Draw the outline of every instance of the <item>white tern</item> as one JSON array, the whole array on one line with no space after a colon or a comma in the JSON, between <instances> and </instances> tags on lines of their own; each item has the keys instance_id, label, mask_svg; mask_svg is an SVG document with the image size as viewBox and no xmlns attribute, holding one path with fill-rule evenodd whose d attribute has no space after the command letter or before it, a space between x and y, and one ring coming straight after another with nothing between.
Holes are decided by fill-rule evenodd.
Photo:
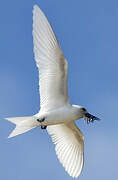
<instances>
[{"instance_id":1,"label":"white tern","mask_svg":"<svg viewBox=\"0 0 118 180\"><path fill-rule=\"evenodd\" d=\"M53 142L55 145L55 149L59 160L63 166L70 176L77 178L80 174L82 170L83 166L84 156L84 138L82 133L75 124L75 120L82 118L86 119L88 123L100 119L88 113L88 112L84 107L77 105L72 105L69 100L67 88L67 83L68 65L67 61L64 56L53 30L47 19L43 13L36 4L33 9L33 34L34 52L36 63L39 73L39 80L40 102L40 111L36 114L32 116L7 118L6 119L17 125L9 136L9 138L26 132L37 126L41 126L42 129L46 129L51 137Z\"/></svg>"}]
</instances>

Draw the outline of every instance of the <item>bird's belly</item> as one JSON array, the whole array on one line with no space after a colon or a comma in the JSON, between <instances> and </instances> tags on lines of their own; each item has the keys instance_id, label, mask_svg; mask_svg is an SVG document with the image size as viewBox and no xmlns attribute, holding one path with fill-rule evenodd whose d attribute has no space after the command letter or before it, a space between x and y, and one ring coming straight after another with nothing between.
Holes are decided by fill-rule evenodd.
<instances>
[{"instance_id":1,"label":"bird's belly","mask_svg":"<svg viewBox=\"0 0 118 180\"><path fill-rule=\"evenodd\" d=\"M48 112L45 114L45 118L44 125L52 125L56 124L65 123L71 121L77 120L78 118L78 117L74 111L73 113L73 110L69 107L65 107L63 108L59 108L50 112Z\"/></svg>"}]
</instances>

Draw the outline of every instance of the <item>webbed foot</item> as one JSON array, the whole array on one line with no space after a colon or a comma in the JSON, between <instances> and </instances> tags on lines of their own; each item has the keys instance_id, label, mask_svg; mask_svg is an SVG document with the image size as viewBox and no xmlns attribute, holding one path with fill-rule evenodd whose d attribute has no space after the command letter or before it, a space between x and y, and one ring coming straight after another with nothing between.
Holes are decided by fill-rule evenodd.
<instances>
[{"instance_id":1,"label":"webbed foot","mask_svg":"<svg viewBox=\"0 0 118 180\"><path fill-rule=\"evenodd\" d=\"M40 123L45 121L45 117L43 118L37 119L38 123L39 121Z\"/></svg>"},{"instance_id":2,"label":"webbed foot","mask_svg":"<svg viewBox=\"0 0 118 180\"><path fill-rule=\"evenodd\" d=\"M41 129L46 129L48 127L46 126L41 126Z\"/></svg>"}]
</instances>

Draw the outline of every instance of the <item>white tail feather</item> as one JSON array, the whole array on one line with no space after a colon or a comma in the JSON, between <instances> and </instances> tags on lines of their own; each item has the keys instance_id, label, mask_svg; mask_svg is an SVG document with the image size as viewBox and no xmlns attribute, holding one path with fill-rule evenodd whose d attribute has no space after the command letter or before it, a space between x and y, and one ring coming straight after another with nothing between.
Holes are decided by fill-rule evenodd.
<instances>
[{"instance_id":1,"label":"white tail feather","mask_svg":"<svg viewBox=\"0 0 118 180\"><path fill-rule=\"evenodd\" d=\"M36 117L34 116L31 116L27 117L20 117L6 118L5 119L17 125L16 126L15 128L8 137L9 138L14 137L15 136L26 132L37 126L37 124Z\"/></svg>"}]
</instances>

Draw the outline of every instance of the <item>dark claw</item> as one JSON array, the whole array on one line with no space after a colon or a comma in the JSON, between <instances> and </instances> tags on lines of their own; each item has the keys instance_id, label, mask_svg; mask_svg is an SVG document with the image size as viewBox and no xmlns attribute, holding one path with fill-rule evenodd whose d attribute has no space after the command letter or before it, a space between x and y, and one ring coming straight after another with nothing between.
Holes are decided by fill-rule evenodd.
<instances>
[{"instance_id":1,"label":"dark claw","mask_svg":"<svg viewBox=\"0 0 118 180\"><path fill-rule=\"evenodd\" d=\"M48 127L46 126L41 126L41 129L46 129Z\"/></svg>"},{"instance_id":2,"label":"dark claw","mask_svg":"<svg viewBox=\"0 0 118 180\"><path fill-rule=\"evenodd\" d=\"M45 121L45 117L43 118L37 119L38 122L41 123ZM48 126L42 125L41 124L41 129L46 129L47 127Z\"/></svg>"},{"instance_id":3,"label":"dark claw","mask_svg":"<svg viewBox=\"0 0 118 180\"><path fill-rule=\"evenodd\" d=\"M45 118L40 118L42 119L37 119L38 123L39 121L40 123L45 121Z\"/></svg>"}]
</instances>

